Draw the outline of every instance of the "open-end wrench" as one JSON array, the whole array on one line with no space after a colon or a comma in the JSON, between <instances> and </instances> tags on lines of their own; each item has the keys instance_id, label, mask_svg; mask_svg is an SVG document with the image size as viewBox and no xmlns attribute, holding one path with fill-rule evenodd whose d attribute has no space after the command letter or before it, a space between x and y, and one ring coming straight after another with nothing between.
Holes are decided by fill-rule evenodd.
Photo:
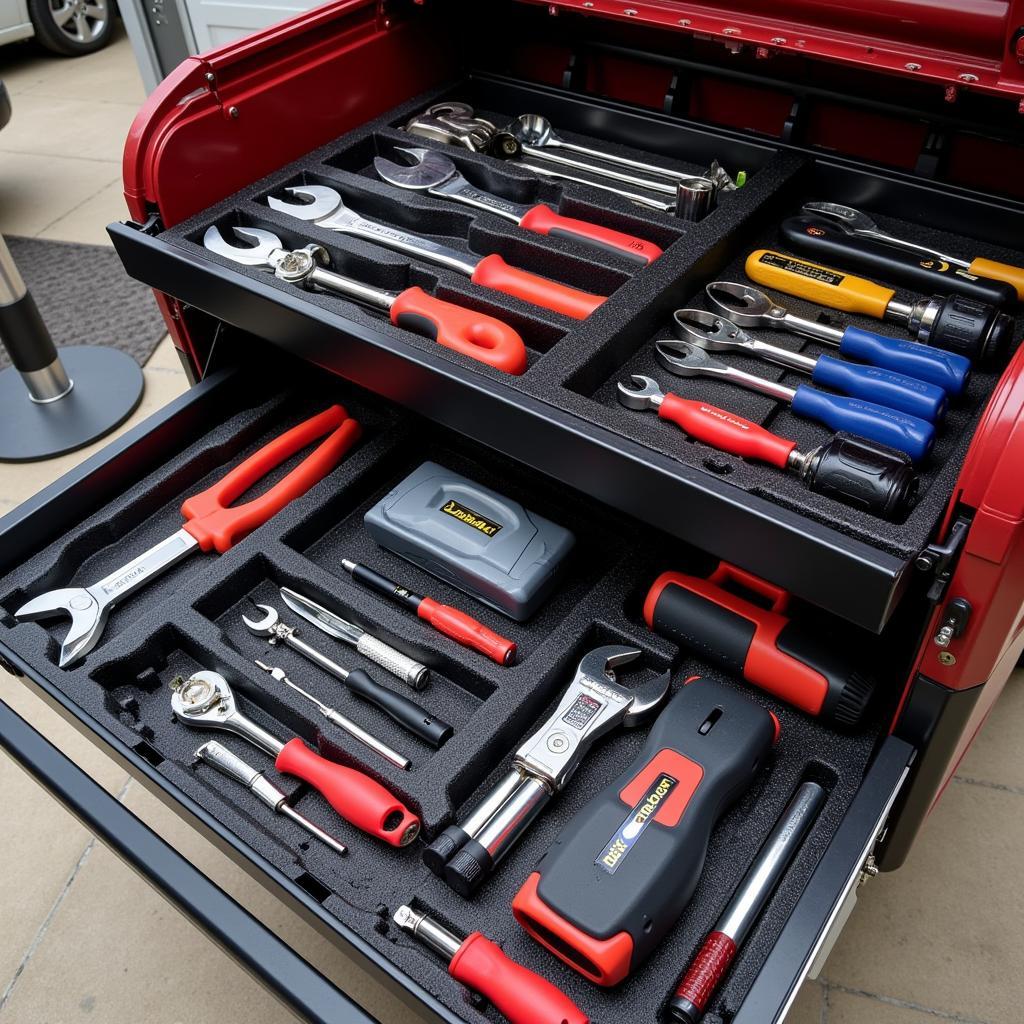
<instances>
[{"instance_id":1,"label":"open-end wrench","mask_svg":"<svg viewBox=\"0 0 1024 1024\"><path fill-rule=\"evenodd\" d=\"M434 150L415 147L399 147L397 151L412 162L404 165L382 157L374 158L374 169L383 180L397 187L427 193L501 216L536 234L569 238L599 248L616 252L641 265L647 265L661 255L662 250L649 241L586 221L561 215L544 204L531 205L514 202L475 187L463 176L450 158Z\"/></svg>"},{"instance_id":2,"label":"open-end wrench","mask_svg":"<svg viewBox=\"0 0 1024 1024\"><path fill-rule=\"evenodd\" d=\"M960 395L966 387L971 373L970 359L958 354L928 347L912 341L875 334L852 326L840 328L796 316L764 292L750 285L736 282L716 281L707 285L705 291L710 304L740 326L787 331L838 348L840 355L934 384L953 396Z\"/></svg>"},{"instance_id":3,"label":"open-end wrench","mask_svg":"<svg viewBox=\"0 0 1024 1024\"><path fill-rule=\"evenodd\" d=\"M424 863L464 897L472 894L519 839L552 798L565 787L596 740L618 725L633 727L660 706L670 687L669 672L632 691L616 681L615 669L635 660L642 653L636 648L611 644L588 652L579 662L575 675L551 717L516 750L512 769L491 791L462 824L448 827L424 852Z\"/></svg>"},{"instance_id":4,"label":"open-end wrench","mask_svg":"<svg viewBox=\"0 0 1024 1024\"><path fill-rule=\"evenodd\" d=\"M272 757L277 771L301 778L321 793L338 814L357 828L396 847L404 846L413 841L419 832L420 821L402 802L377 781L354 769L326 759L311 749L298 737L282 742L239 710L233 690L224 677L217 672L201 670L186 679L179 677L171 682L171 707L176 719L189 726L226 731L242 737Z\"/></svg>"},{"instance_id":5,"label":"open-end wrench","mask_svg":"<svg viewBox=\"0 0 1024 1024\"><path fill-rule=\"evenodd\" d=\"M205 491L187 498L180 510L186 521L181 529L92 586L63 588L44 593L22 605L15 613L16 619L37 620L63 614L71 617L71 626L61 646L59 665L65 668L86 655L98 643L111 609L136 590L196 550L224 552L328 474L360 436L360 427L340 405L334 405L269 442ZM288 475L262 495L234 508L228 506L269 472L316 439L330 435Z\"/></svg>"},{"instance_id":6,"label":"open-end wrench","mask_svg":"<svg viewBox=\"0 0 1024 1024\"><path fill-rule=\"evenodd\" d=\"M584 319L605 300L606 296L591 294L511 266L497 253L476 257L456 249L360 216L346 206L343 198L335 189L320 185L304 185L285 189L288 193L306 202L291 202L271 195L267 201L271 208L323 228L374 242L403 253L450 269L469 277L473 283L576 319Z\"/></svg>"},{"instance_id":7,"label":"open-end wrench","mask_svg":"<svg viewBox=\"0 0 1024 1024\"><path fill-rule=\"evenodd\" d=\"M794 474L808 489L891 520L901 519L917 499L919 481L905 454L841 432L824 444L804 452L797 450L796 442L775 434L758 424L705 402L664 393L653 378L633 374L629 383L619 382L617 388L620 404L634 410L656 410L660 419L674 424L691 437L724 452L771 465Z\"/></svg>"},{"instance_id":8,"label":"open-end wrench","mask_svg":"<svg viewBox=\"0 0 1024 1024\"><path fill-rule=\"evenodd\" d=\"M211 225L204 234L204 246L212 252L242 265L268 268L280 279L298 287L318 287L388 312L392 323L399 327L429 338L441 345L510 374L521 374L527 367L526 348L520 335L508 325L493 317L440 300L417 287L408 288L400 293L382 290L325 269L328 255L323 247L311 244L297 250L286 250L277 236L269 231L257 228L233 227L234 235L251 245L241 246L228 243L216 225Z\"/></svg>"},{"instance_id":9,"label":"open-end wrench","mask_svg":"<svg viewBox=\"0 0 1024 1024\"><path fill-rule=\"evenodd\" d=\"M697 309L681 309L673 314L674 330L678 336L709 352L732 352L767 361L809 375L813 383L933 422L940 422L946 412L947 396L944 390L930 383L877 367L848 362L826 355L811 357L755 339L731 321L717 314Z\"/></svg>"},{"instance_id":10,"label":"open-end wrench","mask_svg":"<svg viewBox=\"0 0 1024 1024\"><path fill-rule=\"evenodd\" d=\"M914 462L924 461L933 446L935 434L933 425L919 418L862 400L820 391L807 385L801 385L794 389L732 367L690 342L676 339L655 341L655 355L661 365L675 375L683 377L708 377L756 391L789 404L796 415L815 420L836 431L846 431L907 453Z\"/></svg>"},{"instance_id":11,"label":"open-end wrench","mask_svg":"<svg viewBox=\"0 0 1024 1024\"><path fill-rule=\"evenodd\" d=\"M802 212L835 225L843 233L910 254L913 260L905 265L906 271L916 267L919 272L911 282L929 290L934 284L941 291L943 281L950 290L962 290L981 301L999 302L998 292L987 293L971 291L968 287L974 278L1000 282L1010 285L1019 300L1024 300L1024 268L980 257L967 260L883 231L867 213L846 205L832 202L815 201L803 203ZM807 249L826 255L826 249ZM814 235L807 235L808 241L813 241Z\"/></svg>"}]
</instances>

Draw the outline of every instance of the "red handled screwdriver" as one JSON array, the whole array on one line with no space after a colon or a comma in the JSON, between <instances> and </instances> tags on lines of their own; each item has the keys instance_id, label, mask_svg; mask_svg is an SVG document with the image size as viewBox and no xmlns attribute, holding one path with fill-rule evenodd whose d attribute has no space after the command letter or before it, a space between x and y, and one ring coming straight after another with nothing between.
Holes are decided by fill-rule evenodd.
<instances>
[{"instance_id":1,"label":"red handled screwdriver","mask_svg":"<svg viewBox=\"0 0 1024 1024\"><path fill-rule=\"evenodd\" d=\"M516 644L494 632L471 616L453 607L439 603L428 597L416 593L365 566L343 558L342 566L355 579L381 594L415 610L418 616L439 632L505 666L513 662L516 652Z\"/></svg>"},{"instance_id":2,"label":"red handled screwdriver","mask_svg":"<svg viewBox=\"0 0 1024 1024\"><path fill-rule=\"evenodd\" d=\"M407 906L400 906L394 914L395 923L448 960L449 974L456 980L484 996L512 1024L589 1024L589 1018L563 993L551 983L508 958L498 946L479 932L474 932L463 941L434 919Z\"/></svg>"},{"instance_id":3,"label":"red handled screwdriver","mask_svg":"<svg viewBox=\"0 0 1024 1024\"><path fill-rule=\"evenodd\" d=\"M750 867L726 908L698 951L666 1008L666 1019L677 1024L698 1024L711 998L749 933L777 887L818 815L827 793L818 783L808 781L801 784Z\"/></svg>"}]
</instances>

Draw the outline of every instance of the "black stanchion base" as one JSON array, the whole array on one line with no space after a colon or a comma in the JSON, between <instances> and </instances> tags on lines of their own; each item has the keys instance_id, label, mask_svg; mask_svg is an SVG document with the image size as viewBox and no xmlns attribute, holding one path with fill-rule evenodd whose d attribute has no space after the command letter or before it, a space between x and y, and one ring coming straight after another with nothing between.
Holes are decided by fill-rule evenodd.
<instances>
[{"instance_id":1,"label":"black stanchion base","mask_svg":"<svg viewBox=\"0 0 1024 1024\"><path fill-rule=\"evenodd\" d=\"M142 396L143 378L141 369L132 357L116 349L93 346L78 346L59 349L59 354L74 385L70 393L55 402L39 404L30 400L24 381L13 367L0 372L0 461L18 462L42 460L82 448L116 428L136 409Z\"/></svg>"}]
</instances>

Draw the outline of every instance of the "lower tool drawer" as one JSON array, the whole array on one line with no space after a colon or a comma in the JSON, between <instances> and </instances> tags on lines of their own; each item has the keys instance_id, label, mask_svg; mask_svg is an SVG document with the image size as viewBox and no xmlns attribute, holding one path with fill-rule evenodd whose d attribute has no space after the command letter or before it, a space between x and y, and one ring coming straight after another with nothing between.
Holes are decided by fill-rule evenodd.
<instances>
[{"instance_id":1,"label":"lower tool drawer","mask_svg":"<svg viewBox=\"0 0 1024 1024\"><path fill-rule=\"evenodd\" d=\"M914 751L884 733L912 656L904 619L873 635L795 601L789 610L835 651L877 666L877 696L863 723L839 732L679 647L646 627L644 603L653 580L667 569L707 578L717 561L463 438L247 338L247 368L219 372L0 522L0 654L188 819L237 853L243 866L277 895L327 927L342 952L370 962L423 1006L424 1019L472 1022L499 1019L495 1009L452 980L441 957L395 926L393 914L406 903L461 937L477 930L499 943L509 957L554 983L593 1021L658 1022L678 981L801 783L814 782L825 792L821 810L709 1005L707 1021L780 1021L884 823ZM509 770L511 754L554 710L587 652L612 645L636 649L640 657L617 672L616 685L647 693L668 672L674 693L693 675L708 679L777 716L781 736L764 763L715 827L693 897L653 954L616 987L600 988L540 947L511 916L511 901L564 826L638 755L653 718L599 740L566 784L477 891L464 898L423 865L425 846L466 815ZM373 543L363 514L427 460L482 484L575 534L575 545L552 592L531 617L516 622ZM339 401L362 426L362 436L327 475L224 553L192 552L113 609L97 642L78 661L59 666L68 623L56 619L20 620L13 615L24 603L55 587L87 587L182 528L181 505L287 429ZM386 788L422 822L422 836L403 848L380 840L337 818L317 790L273 769L275 756L230 733L202 731L172 712L173 682L180 697L205 670L229 682L241 710L272 738L298 737L333 762L359 771ZM415 692L381 667L379 652L340 643L302 622L301 639L352 670L361 669L454 728L440 747L411 733L378 707L360 699L284 640L273 645L246 627L270 605L292 626L297 618L281 601L281 586L301 592L429 669L429 685ZM342 558L369 565L404 586L467 611L517 644L517 659L509 666L460 645L344 571ZM195 755L211 739L250 764L283 792L288 807L348 847L344 856ZM322 716L314 703L254 663L266 662L411 761L404 771ZM275 488L300 458L295 454L268 477ZM156 864L150 879L166 889L172 878ZM485 523L479 508L461 511Z\"/></svg>"}]
</instances>

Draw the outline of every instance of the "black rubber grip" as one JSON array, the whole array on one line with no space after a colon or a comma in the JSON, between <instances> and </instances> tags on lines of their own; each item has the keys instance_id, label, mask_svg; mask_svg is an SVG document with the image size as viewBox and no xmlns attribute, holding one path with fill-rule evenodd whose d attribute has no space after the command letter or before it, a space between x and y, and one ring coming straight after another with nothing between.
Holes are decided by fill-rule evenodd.
<instances>
[{"instance_id":1,"label":"black rubber grip","mask_svg":"<svg viewBox=\"0 0 1024 1024\"><path fill-rule=\"evenodd\" d=\"M345 681L353 693L378 707L410 732L435 747L440 747L454 733L452 726L430 714L427 710L410 698L382 686L360 669L349 673Z\"/></svg>"},{"instance_id":2,"label":"black rubber grip","mask_svg":"<svg viewBox=\"0 0 1024 1024\"><path fill-rule=\"evenodd\" d=\"M423 862L433 874L440 878L444 878L446 865L469 840L469 835L457 825L452 825L439 834L430 845L426 847L423 853Z\"/></svg>"},{"instance_id":3,"label":"black rubber grip","mask_svg":"<svg viewBox=\"0 0 1024 1024\"><path fill-rule=\"evenodd\" d=\"M416 610L422 600L422 596L397 585L391 580L364 565L356 564L351 571L353 579L365 585L371 589L404 605Z\"/></svg>"},{"instance_id":4,"label":"black rubber grip","mask_svg":"<svg viewBox=\"0 0 1024 1024\"><path fill-rule=\"evenodd\" d=\"M454 891L465 898L471 897L480 887L493 870L495 862L485 848L475 840L470 839L453 857L446 866L444 872L444 880Z\"/></svg>"},{"instance_id":5,"label":"black rubber grip","mask_svg":"<svg viewBox=\"0 0 1024 1024\"><path fill-rule=\"evenodd\" d=\"M692 651L732 673L742 677L747 656L756 631L756 623L680 585L672 584L663 589L655 607L652 627L655 632Z\"/></svg>"},{"instance_id":6,"label":"black rubber grip","mask_svg":"<svg viewBox=\"0 0 1024 1024\"><path fill-rule=\"evenodd\" d=\"M49 367L57 357L57 351L31 294L27 292L23 297L9 304L0 306L0 340L7 351L14 367L21 372L32 372Z\"/></svg>"}]
</instances>

